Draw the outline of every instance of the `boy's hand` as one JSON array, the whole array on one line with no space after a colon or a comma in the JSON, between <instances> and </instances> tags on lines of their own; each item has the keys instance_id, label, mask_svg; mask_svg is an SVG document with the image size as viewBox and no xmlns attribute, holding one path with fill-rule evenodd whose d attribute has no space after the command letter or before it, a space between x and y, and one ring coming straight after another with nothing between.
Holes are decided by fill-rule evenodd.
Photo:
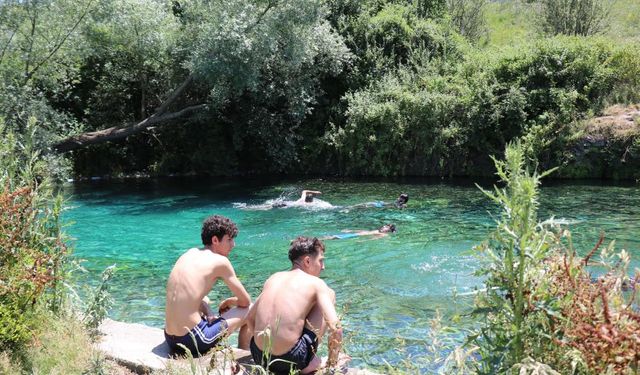
<instances>
[{"instance_id":1,"label":"boy's hand","mask_svg":"<svg viewBox=\"0 0 640 375\"><path fill-rule=\"evenodd\" d=\"M219 314L223 314L229 310L233 307L237 305L237 300L235 297L231 297L224 300L220 303L218 311L219 311Z\"/></svg>"}]
</instances>

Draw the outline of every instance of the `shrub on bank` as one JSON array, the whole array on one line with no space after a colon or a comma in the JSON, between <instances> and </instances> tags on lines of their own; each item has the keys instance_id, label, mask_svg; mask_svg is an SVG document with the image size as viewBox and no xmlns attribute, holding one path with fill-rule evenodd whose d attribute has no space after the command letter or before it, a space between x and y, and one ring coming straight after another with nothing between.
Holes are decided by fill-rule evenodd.
<instances>
[{"instance_id":1,"label":"shrub on bank","mask_svg":"<svg viewBox=\"0 0 640 375\"><path fill-rule=\"evenodd\" d=\"M464 55L457 64L453 60L432 59L419 66L404 67L386 75L380 82L346 96L347 106L345 125L332 127L325 137L328 145L336 152L342 174L381 175L488 175L492 164L486 155L501 153L506 142L522 136L526 146L543 165L562 164L566 141L573 130L570 125L578 120L596 114L613 101L636 98L635 94L640 91L640 82L637 78L640 70L640 49L636 46L614 47L600 39L558 37L538 41L510 50L478 51Z\"/></svg>"},{"instance_id":2,"label":"shrub on bank","mask_svg":"<svg viewBox=\"0 0 640 375\"><path fill-rule=\"evenodd\" d=\"M35 119L31 119L23 136L17 136L0 124L0 206L0 373L82 374L91 366L90 358L94 356L87 329L73 311L64 282L70 271L70 250L66 245L60 222L62 198L55 193L48 164L34 146ZM99 288L100 294L96 296L85 313L86 320L94 324L104 316L104 285L108 277Z\"/></svg>"},{"instance_id":3,"label":"shrub on bank","mask_svg":"<svg viewBox=\"0 0 640 375\"><path fill-rule=\"evenodd\" d=\"M485 193L504 209L497 228L488 241L478 247L484 264L479 273L486 277L486 291L476 300L476 312L483 315L481 327L471 340L478 348L477 371L482 374L508 373L538 369L538 373L557 374L633 374L640 369L640 315L634 306L640 274L637 270L635 277L628 277L629 254L624 251L614 253L612 244L601 251L598 264L603 271L595 278L588 267L603 241L604 237L582 258L573 247L570 232L554 224L552 220L539 222L537 218L538 188L542 175L529 171L523 145L516 144L507 147L505 161L496 161L497 173L505 186Z\"/></svg>"},{"instance_id":4,"label":"shrub on bank","mask_svg":"<svg viewBox=\"0 0 640 375\"><path fill-rule=\"evenodd\" d=\"M32 322L38 320L35 314L36 307L45 306L54 312L60 309L62 301L61 281L64 273L68 252L60 229L59 216L61 209L61 199L55 196L44 163L33 147L32 138L17 138L10 132L6 131L0 124L0 132L4 141L0 144L0 164L4 172L0 177L0 307L0 349L20 347L32 338L33 328ZM35 121L29 123L34 126Z\"/></svg>"}]
</instances>

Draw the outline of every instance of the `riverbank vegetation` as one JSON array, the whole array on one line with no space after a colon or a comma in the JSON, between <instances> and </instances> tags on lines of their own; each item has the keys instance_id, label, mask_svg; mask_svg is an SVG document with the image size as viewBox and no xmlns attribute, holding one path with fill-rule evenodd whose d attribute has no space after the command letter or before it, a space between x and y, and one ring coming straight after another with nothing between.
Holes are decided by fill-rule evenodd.
<instances>
[{"instance_id":1,"label":"riverbank vegetation","mask_svg":"<svg viewBox=\"0 0 640 375\"><path fill-rule=\"evenodd\" d=\"M626 249L615 250L615 241L606 241L604 232L591 249L579 249L574 246L571 233L561 220L538 218L539 190L542 178L556 172L557 168L539 174L536 162L522 141L507 145L504 159L493 159L500 183L491 190L480 189L502 209L496 220L496 227L486 240L474 249L480 263L476 274L484 278L484 287L478 290L472 305L452 318L443 318L437 311L431 322L431 329L424 353L407 355L407 359L394 367L389 366L382 371L393 374L416 373L425 368L434 373L453 374L536 374L552 375L567 374L593 375L598 374L637 374L640 369L640 314L638 308L640 269L630 270L631 255Z\"/></svg>"},{"instance_id":2,"label":"riverbank vegetation","mask_svg":"<svg viewBox=\"0 0 640 375\"><path fill-rule=\"evenodd\" d=\"M488 3L482 0L385 1L321 0L196 1L84 1L4 2L0 7L0 113L9 129L21 134L29 117L37 118L36 147L49 156L55 169L77 176L165 175L176 174L225 175L313 173L352 176L490 176L493 170L489 154L500 155L507 141L522 139L544 166L560 165L557 177L639 178L640 174L637 126L623 139L612 137L593 142L584 122L614 104L639 103L640 65L636 12L626 11L640 7L637 0L610 2L603 0L568 3L559 1ZM630 110L629 117L638 119L637 111Z\"/></svg>"},{"instance_id":3,"label":"riverbank vegetation","mask_svg":"<svg viewBox=\"0 0 640 375\"><path fill-rule=\"evenodd\" d=\"M530 167L523 146L517 144L507 148L505 161L496 161L497 174L506 187L484 192L504 209L497 229L488 241L478 247L485 264L479 273L486 276L486 290L476 302L476 310L484 316L482 327L472 339L479 353L478 373L490 374L520 371L553 374L634 374L640 369L640 314L637 309L637 286L640 279L640 270L635 269L635 276L629 274L630 255L626 250L615 251L614 242L604 243L604 233L592 249L574 249L569 230L553 223L553 219L540 222L537 217L539 181L547 173L539 174Z\"/></svg>"},{"instance_id":4,"label":"riverbank vegetation","mask_svg":"<svg viewBox=\"0 0 640 375\"><path fill-rule=\"evenodd\" d=\"M47 166L49 160L38 151L34 142L35 119L29 119L23 136L7 130L0 121L0 133L4 134L5 139L0 145L0 281L0 373L5 374L66 374L99 373L102 363L99 354L92 349L92 331L104 316L109 304L105 289L112 270L107 270L104 281L95 292L86 293L85 304L75 298L75 289L68 284L71 271L78 269L78 265L72 258L60 219L63 202L62 197L56 193Z\"/></svg>"}]
</instances>

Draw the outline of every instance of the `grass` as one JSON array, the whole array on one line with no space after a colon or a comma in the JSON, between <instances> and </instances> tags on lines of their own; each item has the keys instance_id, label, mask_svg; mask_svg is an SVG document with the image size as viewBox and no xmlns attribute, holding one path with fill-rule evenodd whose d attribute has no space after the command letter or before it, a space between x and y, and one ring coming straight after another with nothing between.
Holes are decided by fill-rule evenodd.
<instances>
[{"instance_id":1,"label":"grass","mask_svg":"<svg viewBox=\"0 0 640 375\"><path fill-rule=\"evenodd\" d=\"M501 47L510 45L541 36L540 32L537 26L537 12L535 3L528 3L517 0L507 0L503 1L492 1L487 4L485 15L489 32L485 45L491 47ZM617 42L640 42L640 0L614 0L610 13L608 28L604 31L603 35Z\"/></svg>"},{"instance_id":2,"label":"grass","mask_svg":"<svg viewBox=\"0 0 640 375\"><path fill-rule=\"evenodd\" d=\"M104 360L92 346L91 339L84 326L80 320L72 316L58 317L47 316L43 313L42 318L38 323L40 330L28 346L24 353L14 353L13 357L9 352L0 352L0 374L19 374L23 373L40 374L84 374L88 373L95 374L107 373L104 367Z\"/></svg>"},{"instance_id":3,"label":"grass","mask_svg":"<svg viewBox=\"0 0 640 375\"><path fill-rule=\"evenodd\" d=\"M605 34L615 40L622 41L640 42L640 0L617 0L614 4L610 14L610 26Z\"/></svg>"},{"instance_id":4,"label":"grass","mask_svg":"<svg viewBox=\"0 0 640 375\"><path fill-rule=\"evenodd\" d=\"M533 5L516 0L517 1L491 2L488 3L485 13L486 20L489 31L487 39L484 43L488 46L494 46L498 47L516 44L537 37L539 34L535 24L535 17L533 17L536 13Z\"/></svg>"}]
</instances>

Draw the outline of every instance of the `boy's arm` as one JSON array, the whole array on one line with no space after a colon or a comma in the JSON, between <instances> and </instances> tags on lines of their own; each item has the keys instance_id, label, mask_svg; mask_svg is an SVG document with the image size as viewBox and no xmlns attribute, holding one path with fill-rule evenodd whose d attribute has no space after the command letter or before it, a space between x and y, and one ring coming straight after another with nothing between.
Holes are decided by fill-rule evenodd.
<instances>
[{"instance_id":1,"label":"boy's arm","mask_svg":"<svg viewBox=\"0 0 640 375\"><path fill-rule=\"evenodd\" d=\"M210 322L214 321L217 317L211 309L209 303L210 305L210 301L209 299L206 295L201 302L199 310L200 314L204 317Z\"/></svg>"},{"instance_id":2,"label":"boy's arm","mask_svg":"<svg viewBox=\"0 0 640 375\"><path fill-rule=\"evenodd\" d=\"M222 313L233 306L244 307L249 307L251 304L251 299L248 293L236 275L231 263L228 260L223 266L222 273L220 276L234 296L226 299L220 304L219 309L220 313Z\"/></svg>"},{"instance_id":3,"label":"boy's arm","mask_svg":"<svg viewBox=\"0 0 640 375\"><path fill-rule=\"evenodd\" d=\"M251 306L246 316L246 322L248 329L252 336L254 334L255 326L256 309L257 309L259 304L260 298L261 295L259 295Z\"/></svg>"},{"instance_id":4,"label":"boy's arm","mask_svg":"<svg viewBox=\"0 0 640 375\"><path fill-rule=\"evenodd\" d=\"M329 330L328 351L328 357L326 367L331 368L336 367L342 344L343 333L340 320L335 309L335 292L324 284L318 294L318 303Z\"/></svg>"},{"instance_id":5,"label":"boy's arm","mask_svg":"<svg viewBox=\"0 0 640 375\"><path fill-rule=\"evenodd\" d=\"M306 198L307 194L311 194L318 195L323 194L319 191L307 190L303 190L301 194L301 195L300 199L303 200Z\"/></svg>"}]
</instances>

